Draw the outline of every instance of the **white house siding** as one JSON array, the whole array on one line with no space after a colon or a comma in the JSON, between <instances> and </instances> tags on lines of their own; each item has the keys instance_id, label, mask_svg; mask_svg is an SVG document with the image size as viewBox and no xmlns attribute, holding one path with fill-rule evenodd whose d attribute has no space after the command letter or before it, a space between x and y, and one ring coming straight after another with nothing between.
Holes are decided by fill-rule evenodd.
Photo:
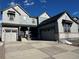
<instances>
[{"instance_id":1,"label":"white house siding","mask_svg":"<svg viewBox=\"0 0 79 59\"><path fill-rule=\"evenodd\" d=\"M38 18L39 20L39 24L44 21L48 19L49 18L51 17L49 16L48 15L45 11L44 13L39 16Z\"/></svg>"},{"instance_id":2,"label":"white house siding","mask_svg":"<svg viewBox=\"0 0 79 59\"><path fill-rule=\"evenodd\" d=\"M59 35L59 39L71 38L71 39L75 38L79 38L78 28L78 24L71 20L71 18L65 13L59 18L58 23ZM72 31L69 33L64 33L64 29L62 23L63 18L65 20L69 20L73 22L70 30Z\"/></svg>"},{"instance_id":3,"label":"white house siding","mask_svg":"<svg viewBox=\"0 0 79 59\"><path fill-rule=\"evenodd\" d=\"M18 6L14 7L18 12L15 11L13 8L10 8L4 11L3 11L3 16L2 19L4 19L2 20L3 23L11 23L11 24L21 24L21 25L35 25L36 26L37 25L37 19L29 17L29 15L27 14L22 10ZM15 17L14 20L10 20L7 14L8 10L10 10L10 11L15 11ZM19 15L19 13L22 15ZM32 22L34 20L34 23ZM20 12L18 13L18 12Z\"/></svg>"},{"instance_id":4,"label":"white house siding","mask_svg":"<svg viewBox=\"0 0 79 59\"><path fill-rule=\"evenodd\" d=\"M10 9L3 11L3 18L2 19L3 23L13 23L18 24L19 22L18 21L20 20L20 16L16 11L11 8ZM15 15L16 13L14 20L13 21L9 20L9 18L7 14L8 10L15 11L16 12Z\"/></svg>"},{"instance_id":5,"label":"white house siding","mask_svg":"<svg viewBox=\"0 0 79 59\"><path fill-rule=\"evenodd\" d=\"M7 27L3 27L2 30L2 41L8 41L6 42L16 41L18 38L18 28ZM11 31L6 31L9 30Z\"/></svg>"},{"instance_id":6,"label":"white house siding","mask_svg":"<svg viewBox=\"0 0 79 59\"><path fill-rule=\"evenodd\" d=\"M77 25L74 21L71 28L71 34L70 32L69 37L75 39L75 38L79 38L78 26L78 23Z\"/></svg>"}]
</instances>

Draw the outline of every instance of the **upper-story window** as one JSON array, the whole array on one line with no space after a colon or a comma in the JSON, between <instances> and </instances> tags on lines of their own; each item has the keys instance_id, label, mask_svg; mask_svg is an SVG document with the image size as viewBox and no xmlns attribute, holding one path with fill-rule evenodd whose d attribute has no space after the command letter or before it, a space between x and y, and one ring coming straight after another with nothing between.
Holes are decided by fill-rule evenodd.
<instances>
[{"instance_id":1,"label":"upper-story window","mask_svg":"<svg viewBox=\"0 0 79 59\"><path fill-rule=\"evenodd\" d=\"M7 14L10 20L14 20L15 16L15 11L8 11L8 13Z\"/></svg>"},{"instance_id":2,"label":"upper-story window","mask_svg":"<svg viewBox=\"0 0 79 59\"><path fill-rule=\"evenodd\" d=\"M63 20L62 22L63 24L64 32L68 32L66 33L71 32L71 28L70 30L72 23L72 22L67 20Z\"/></svg>"},{"instance_id":3,"label":"upper-story window","mask_svg":"<svg viewBox=\"0 0 79 59\"><path fill-rule=\"evenodd\" d=\"M36 20L32 19L32 23L35 23L35 21Z\"/></svg>"}]
</instances>

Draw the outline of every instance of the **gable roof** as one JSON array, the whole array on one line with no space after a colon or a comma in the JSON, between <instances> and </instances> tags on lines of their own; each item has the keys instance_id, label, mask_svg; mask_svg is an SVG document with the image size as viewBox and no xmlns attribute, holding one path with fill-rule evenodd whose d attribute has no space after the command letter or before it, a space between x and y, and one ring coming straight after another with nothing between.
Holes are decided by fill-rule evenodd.
<instances>
[{"instance_id":1,"label":"gable roof","mask_svg":"<svg viewBox=\"0 0 79 59\"><path fill-rule=\"evenodd\" d=\"M74 22L77 22L75 23L79 24L79 18L77 17L72 17ZM77 19L74 19L75 18Z\"/></svg>"},{"instance_id":2,"label":"gable roof","mask_svg":"<svg viewBox=\"0 0 79 59\"><path fill-rule=\"evenodd\" d=\"M59 14L52 17L46 20L39 24L42 25L43 25L51 23L57 21L59 17L63 15L65 12L61 12L63 13L59 13Z\"/></svg>"},{"instance_id":3,"label":"gable roof","mask_svg":"<svg viewBox=\"0 0 79 59\"><path fill-rule=\"evenodd\" d=\"M21 13L17 11L14 7L18 6L20 8L29 16L31 15L25 11L19 4L15 4L17 5L7 7L7 8L0 10L0 11L4 11L10 8L12 8L18 13L21 15Z\"/></svg>"},{"instance_id":4,"label":"gable roof","mask_svg":"<svg viewBox=\"0 0 79 59\"><path fill-rule=\"evenodd\" d=\"M45 14L50 17L48 13L46 11L42 13L37 17L39 17Z\"/></svg>"},{"instance_id":5,"label":"gable roof","mask_svg":"<svg viewBox=\"0 0 79 59\"><path fill-rule=\"evenodd\" d=\"M79 17L75 17L73 16L72 18L77 21L78 19L79 21Z\"/></svg>"},{"instance_id":6,"label":"gable roof","mask_svg":"<svg viewBox=\"0 0 79 59\"><path fill-rule=\"evenodd\" d=\"M59 14L52 17L46 20L41 23L40 23L39 27L40 26L44 25L57 21L65 12L71 19L72 20L76 23L78 24L79 23L74 20L73 19L68 13L69 12L65 11L60 13Z\"/></svg>"}]
</instances>

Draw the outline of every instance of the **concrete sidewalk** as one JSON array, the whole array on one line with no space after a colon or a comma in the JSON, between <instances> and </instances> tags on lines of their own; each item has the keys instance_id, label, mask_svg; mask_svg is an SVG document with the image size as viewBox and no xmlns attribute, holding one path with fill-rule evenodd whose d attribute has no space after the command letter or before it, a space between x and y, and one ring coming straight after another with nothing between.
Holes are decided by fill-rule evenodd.
<instances>
[{"instance_id":1,"label":"concrete sidewalk","mask_svg":"<svg viewBox=\"0 0 79 59\"><path fill-rule=\"evenodd\" d=\"M79 47L76 47L72 46L59 43L59 45L57 42L49 41L29 41L25 42L17 42L5 43L5 59L79 59Z\"/></svg>"}]
</instances>

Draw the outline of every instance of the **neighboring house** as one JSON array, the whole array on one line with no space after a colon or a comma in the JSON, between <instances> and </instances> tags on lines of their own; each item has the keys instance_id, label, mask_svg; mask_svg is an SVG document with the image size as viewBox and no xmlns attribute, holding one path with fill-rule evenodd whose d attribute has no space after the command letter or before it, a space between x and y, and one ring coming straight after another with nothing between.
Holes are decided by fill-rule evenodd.
<instances>
[{"instance_id":1,"label":"neighboring house","mask_svg":"<svg viewBox=\"0 0 79 59\"><path fill-rule=\"evenodd\" d=\"M30 37L27 35L34 34L34 35L31 35L32 37L36 34L34 33L36 30L35 30L37 25L37 19L36 18L30 17L27 12L24 11L21 6L17 5L16 6L13 6L3 10L0 12L2 13L2 19L0 24L1 24L1 38L3 42L5 40L5 41L18 41L18 40L21 40L21 37L25 37L29 39ZM37 35L37 34L36 35Z\"/></svg>"},{"instance_id":2,"label":"neighboring house","mask_svg":"<svg viewBox=\"0 0 79 59\"><path fill-rule=\"evenodd\" d=\"M73 19L67 12L63 12L59 14L46 20L41 23L40 24L38 27L39 33L38 37L39 35L39 39L50 40L61 40L65 39L68 40L73 39L71 40L75 39L79 39L79 23L74 20Z\"/></svg>"}]
</instances>

